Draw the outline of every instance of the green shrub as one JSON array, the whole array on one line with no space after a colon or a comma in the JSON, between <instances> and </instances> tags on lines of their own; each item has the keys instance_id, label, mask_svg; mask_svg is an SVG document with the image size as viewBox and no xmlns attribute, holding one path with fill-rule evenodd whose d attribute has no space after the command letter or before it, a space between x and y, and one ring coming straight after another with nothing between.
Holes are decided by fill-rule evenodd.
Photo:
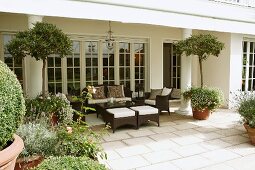
<instances>
[{"instance_id":1,"label":"green shrub","mask_svg":"<svg viewBox=\"0 0 255 170\"><path fill-rule=\"evenodd\" d=\"M26 122L37 121L37 120L42 118L43 117L51 118L52 114L56 114L58 118L59 118L58 123L62 123L67 124L71 122L73 114L73 110L69 102L64 94L59 93L55 95L48 94L44 100L41 95L36 97L37 98L31 99L26 99L26 106L27 110L26 115Z\"/></svg>"},{"instance_id":2,"label":"green shrub","mask_svg":"<svg viewBox=\"0 0 255 170\"><path fill-rule=\"evenodd\" d=\"M23 119L23 117L25 113L25 101L24 101L22 88L14 73L7 67L8 66L1 61L0 62L0 115L0 150L1 150L6 146L7 142L12 140L13 136L13 135L19 126Z\"/></svg>"},{"instance_id":3,"label":"green shrub","mask_svg":"<svg viewBox=\"0 0 255 170\"><path fill-rule=\"evenodd\" d=\"M25 145L24 149L20 155L22 157L27 157L31 156L36 155L48 156L53 154L54 149L53 145L54 146L56 142L56 133L48 130L47 127L47 125L42 123L41 124L27 123L29 124L24 124L18 128L17 133L23 140Z\"/></svg>"},{"instance_id":4,"label":"green shrub","mask_svg":"<svg viewBox=\"0 0 255 170\"><path fill-rule=\"evenodd\" d=\"M107 170L105 166L101 164L86 157L76 157L68 156L64 156L62 157L49 157L49 158L44 160L38 167L34 168L36 170Z\"/></svg>"},{"instance_id":5,"label":"green shrub","mask_svg":"<svg viewBox=\"0 0 255 170\"><path fill-rule=\"evenodd\" d=\"M191 105L193 109L199 110L210 109L208 110L212 111L220 106L223 102L223 94L221 90L217 89L209 88L205 87L201 88L195 87L193 87L183 93L183 95L185 99L190 99L191 101Z\"/></svg>"},{"instance_id":6,"label":"green shrub","mask_svg":"<svg viewBox=\"0 0 255 170\"><path fill-rule=\"evenodd\" d=\"M81 125L77 123L74 123L73 125L68 128L72 128L72 130L68 131L66 126L59 126L57 130L57 143L55 146L55 156L62 156L66 155L75 156L85 156L96 160L98 155L99 156L103 159L104 158L106 158L106 154L104 153L102 148L100 144L101 135L98 133L93 132L89 127L85 125Z\"/></svg>"},{"instance_id":7,"label":"green shrub","mask_svg":"<svg viewBox=\"0 0 255 170\"><path fill-rule=\"evenodd\" d=\"M240 92L240 94L235 94L234 98L235 100L236 108L238 112L241 116L242 117L242 121L243 123L247 123L250 127L255 128L255 96L254 92Z\"/></svg>"}]
</instances>

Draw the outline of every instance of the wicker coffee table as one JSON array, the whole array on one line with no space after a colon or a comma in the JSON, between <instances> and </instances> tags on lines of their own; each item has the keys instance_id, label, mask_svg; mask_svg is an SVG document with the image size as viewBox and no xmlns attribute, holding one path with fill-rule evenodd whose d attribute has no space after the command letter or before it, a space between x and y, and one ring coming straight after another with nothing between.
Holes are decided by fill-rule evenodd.
<instances>
[{"instance_id":1,"label":"wicker coffee table","mask_svg":"<svg viewBox=\"0 0 255 170\"><path fill-rule=\"evenodd\" d=\"M109 110L120 108L120 111L122 107L123 108L129 109L128 108L133 106L137 106L135 102L128 101L124 102L120 102L108 103L104 103L96 104L97 116L101 114L102 118L106 125L109 123L111 124L113 131L114 132L117 127L128 124L131 125L135 126L137 129L137 115L133 116L121 117L117 117Z\"/></svg>"}]
</instances>

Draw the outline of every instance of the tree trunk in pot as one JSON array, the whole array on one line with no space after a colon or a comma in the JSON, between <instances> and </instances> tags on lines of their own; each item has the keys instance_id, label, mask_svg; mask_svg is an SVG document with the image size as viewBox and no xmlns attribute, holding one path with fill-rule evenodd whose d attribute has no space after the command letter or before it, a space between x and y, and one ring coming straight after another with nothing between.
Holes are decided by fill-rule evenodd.
<instances>
[{"instance_id":1,"label":"tree trunk in pot","mask_svg":"<svg viewBox=\"0 0 255 170\"><path fill-rule=\"evenodd\" d=\"M12 170L14 169L16 160L18 156L22 151L24 147L24 145L23 141L19 136L15 135L14 136L14 140L11 145L4 149L5 150L0 151L0 169L3 170Z\"/></svg>"}]
</instances>

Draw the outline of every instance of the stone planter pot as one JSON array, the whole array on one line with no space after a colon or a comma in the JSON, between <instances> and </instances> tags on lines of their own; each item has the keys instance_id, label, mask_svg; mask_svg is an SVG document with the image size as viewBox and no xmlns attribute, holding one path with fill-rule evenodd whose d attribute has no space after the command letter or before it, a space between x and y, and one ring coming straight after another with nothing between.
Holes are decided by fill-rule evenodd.
<instances>
[{"instance_id":1,"label":"stone planter pot","mask_svg":"<svg viewBox=\"0 0 255 170\"><path fill-rule=\"evenodd\" d=\"M28 158L18 158L16 162L15 169L16 170L27 170L31 168L33 168L37 166L42 162L44 158L41 156L32 156Z\"/></svg>"},{"instance_id":2,"label":"stone planter pot","mask_svg":"<svg viewBox=\"0 0 255 170\"><path fill-rule=\"evenodd\" d=\"M255 145L255 128L252 128L247 124L245 122L244 126L247 131L247 132L252 144Z\"/></svg>"},{"instance_id":3,"label":"stone planter pot","mask_svg":"<svg viewBox=\"0 0 255 170\"><path fill-rule=\"evenodd\" d=\"M202 111L194 109L192 109L193 113L193 118L199 120L207 120L209 117L211 113L210 110L206 109Z\"/></svg>"},{"instance_id":4,"label":"stone planter pot","mask_svg":"<svg viewBox=\"0 0 255 170\"><path fill-rule=\"evenodd\" d=\"M11 145L10 145L6 148L4 150L0 151L0 169L3 170L12 170L14 169L16 160L18 156L21 152L23 150L24 146L23 140L18 136L14 134L14 140Z\"/></svg>"}]
</instances>

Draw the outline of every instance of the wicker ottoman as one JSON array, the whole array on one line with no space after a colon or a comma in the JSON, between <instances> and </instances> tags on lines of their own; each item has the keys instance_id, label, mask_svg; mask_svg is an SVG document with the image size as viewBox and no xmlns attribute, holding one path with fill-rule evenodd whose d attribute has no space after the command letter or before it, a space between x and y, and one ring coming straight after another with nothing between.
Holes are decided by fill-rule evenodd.
<instances>
[{"instance_id":1,"label":"wicker ottoman","mask_svg":"<svg viewBox=\"0 0 255 170\"><path fill-rule=\"evenodd\" d=\"M137 123L137 113L135 111L128 108L114 108L110 109L106 109L107 112L105 116L105 124L107 125L109 122L114 133L116 129L117 128L124 125L133 125L136 129L138 128Z\"/></svg>"},{"instance_id":2,"label":"wicker ottoman","mask_svg":"<svg viewBox=\"0 0 255 170\"><path fill-rule=\"evenodd\" d=\"M158 125L159 126L160 126L159 119L159 117L160 111L156 108L149 106L138 106L134 107L131 107L129 108L137 112L138 116L137 114L137 123L138 129L140 125L149 121L155 121Z\"/></svg>"}]
</instances>

